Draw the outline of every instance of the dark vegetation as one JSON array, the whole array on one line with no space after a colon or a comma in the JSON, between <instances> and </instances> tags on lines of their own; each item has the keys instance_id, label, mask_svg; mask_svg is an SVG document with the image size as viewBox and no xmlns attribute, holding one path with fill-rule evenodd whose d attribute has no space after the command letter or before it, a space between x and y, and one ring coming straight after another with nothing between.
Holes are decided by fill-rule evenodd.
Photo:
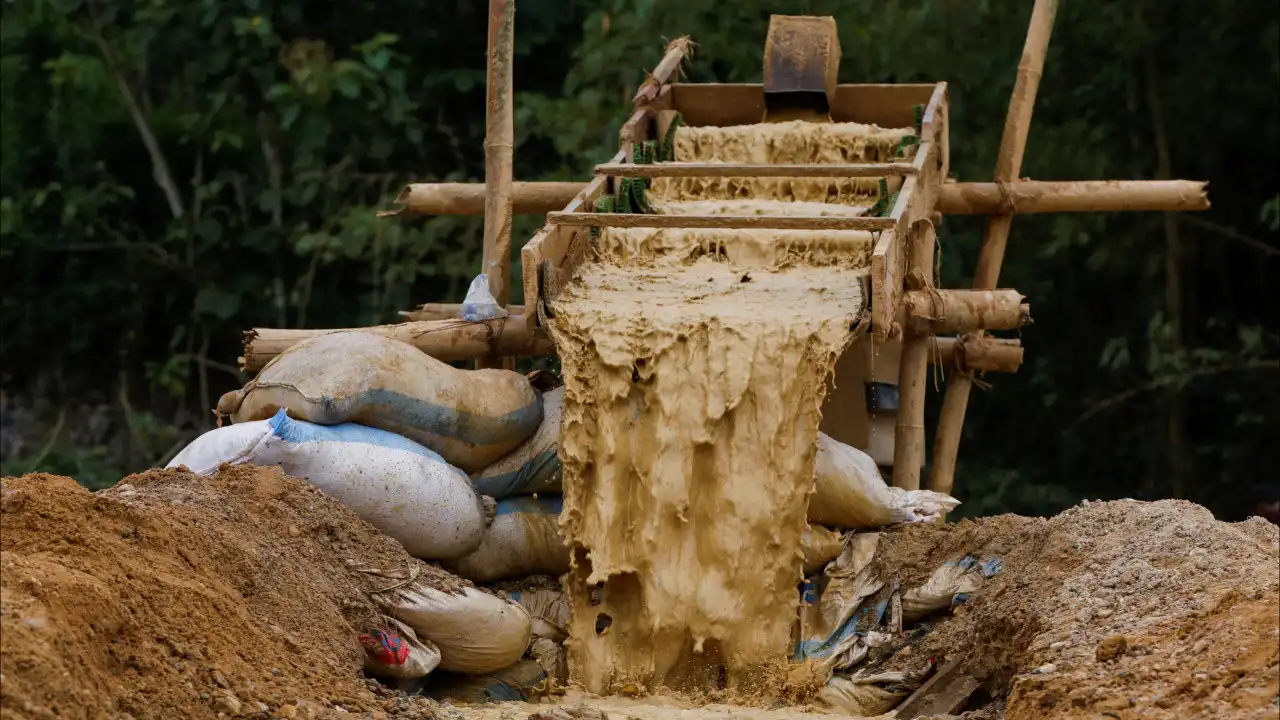
<instances>
[{"instance_id":1,"label":"dark vegetation","mask_svg":"<svg viewBox=\"0 0 1280 720\"><path fill-rule=\"evenodd\" d=\"M334 327L385 322L420 301L458 301L479 264L480 218L379 221L374 216L407 180L472 180L482 178L485 3L461 1L17 0L4 3L0 36L0 227L4 474L40 469L71 474L95 488L162 460L213 422L208 407L245 379L235 368L241 330L252 326ZM1079 1L1062 3L1022 172L1037 179L1180 178L1209 180L1213 210L1167 220L1159 214L1025 216L1016 220L1001 284L1022 290L1033 304L1036 324L1024 333L1027 364L973 398L961 454L958 488L968 513L1048 513L1086 497L1187 497L1234 518L1275 488L1274 469L1280 465L1280 301L1272 283L1280 266L1280 8L1271 0L1131 2ZM671 0L519 0L517 27L516 175L522 179L577 179L611 153L633 89L659 57L664 39L689 33L700 49L687 74L691 81L758 81L768 13L835 14L841 28L845 82L949 81L953 100L953 171L960 180L990 179L1031 2L955 0L910 3ZM982 229L982 219L952 218L942 227L943 279L952 287L969 282ZM537 220L521 218L515 242L529 238Z\"/></svg>"}]
</instances>

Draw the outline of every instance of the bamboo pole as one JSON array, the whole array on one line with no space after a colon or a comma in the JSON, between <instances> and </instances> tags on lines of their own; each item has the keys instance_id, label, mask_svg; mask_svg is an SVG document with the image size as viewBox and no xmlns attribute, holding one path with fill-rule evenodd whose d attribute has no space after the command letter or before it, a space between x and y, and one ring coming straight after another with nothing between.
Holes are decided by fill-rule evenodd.
<instances>
[{"instance_id":1,"label":"bamboo pole","mask_svg":"<svg viewBox=\"0 0 1280 720\"><path fill-rule=\"evenodd\" d=\"M462 305L457 303L425 303L412 310L398 312L399 315L407 321L424 321L453 320L461 318ZM509 315L524 315L524 305L512 305L507 308Z\"/></svg>"},{"instance_id":2,"label":"bamboo pole","mask_svg":"<svg viewBox=\"0 0 1280 720\"><path fill-rule=\"evenodd\" d=\"M1025 298L1018 291L1009 289L986 290L923 289L906 291L903 296L903 302L907 310L907 331L920 335L947 333L964 333L982 330L1013 330L1030 323L1030 306L1022 302ZM908 275L908 283L911 279L912 273Z\"/></svg>"},{"instance_id":3,"label":"bamboo pole","mask_svg":"<svg viewBox=\"0 0 1280 720\"><path fill-rule=\"evenodd\" d=\"M292 329L255 328L245 333L243 356L239 359L241 369L247 372L256 372L277 356L297 343L323 335L338 332L363 332L386 336L412 345L425 353L445 362L470 360L486 356L505 357L555 355L555 348L549 339L539 334L530 339L526 332L526 315L510 315L505 318L480 322L470 322L459 319L449 320L408 322L362 328L301 330Z\"/></svg>"},{"instance_id":4,"label":"bamboo pole","mask_svg":"<svg viewBox=\"0 0 1280 720\"><path fill-rule=\"evenodd\" d=\"M944 214L995 215L1070 212L1176 211L1206 211L1210 206L1204 182L1181 180L1147 181L1090 181L1044 182L1023 180L1003 183L946 183L941 187L936 208Z\"/></svg>"},{"instance_id":5,"label":"bamboo pole","mask_svg":"<svg viewBox=\"0 0 1280 720\"><path fill-rule=\"evenodd\" d=\"M418 215L483 215L485 207L485 185L480 183L414 183L406 186L394 201L401 206L393 210L379 212L380 217ZM512 212L518 214L542 214L564 208L586 184L577 182L528 182L514 181L511 188L511 198Z\"/></svg>"},{"instance_id":6,"label":"bamboo pole","mask_svg":"<svg viewBox=\"0 0 1280 720\"><path fill-rule=\"evenodd\" d=\"M1204 182L1183 180L1165 181L1134 180L1130 181L1041 181L1017 180L1009 183L947 182L941 188L935 210L945 214L973 215L1058 213L1063 212L1181 211L1207 210L1210 206ZM402 207L378 213L380 217L420 215L483 215L486 187L481 183L413 183L405 187L395 201ZM585 187L587 183L554 181L515 181L512 185L512 209L514 214L544 214L562 209ZM893 181L901 182L900 177L891 177L891 192Z\"/></svg>"},{"instance_id":7,"label":"bamboo pole","mask_svg":"<svg viewBox=\"0 0 1280 720\"><path fill-rule=\"evenodd\" d=\"M632 228L637 227L660 228L719 229L825 230L830 231L857 230L867 231L886 230L894 227L895 221L888 217L844 216L801 216L755 215L749 216L713 215L597 213L579 212L554 212L548 214L548 223L553 225Z\"/></svg>"},{"instance_id":8,"label":"bamboo pole","mask_svg":"<svg viewBox=\"0 0 1280 720\"><path fill-rule=\"evenodd\" d=\"M1032 114L1058 4L1057 0L1035 0L1007 116L995 171L995 182L1006 183L1018 179L1020 171ZM948 381L933 450L929 489L950 494L953 488L955 467L962 427L972 386L972 375L955 373ZM993 288L998 279L1013 215L996 215L989 219L979 256L974 285L978 289Z\"/></svg>"},{"instance_id":9,"label":"bamboo pole","mask_svg":"<svg viewBox=\"0 0 1280 720\"><path fill-rule=\"evenodd\" d=\"M969 335L960 337L936 337L929 356L931 364L953 367L957 372L997 372L1016 373L1023 361L1024 352L1020 340L1015 338L1009 339Z\"/></svg>"},{"instance_id":10,"label":"bamboo pole","mask_svg":"<svg viewBox=\"0 0 1280 720\"><path fill-rule=\"evenodd\" d=\"M691 56L695 43L687 36L681 36L669 42L665 48L663 58L641 85L633 99L633 107L638 108L649 104L655 99L663 86L671 82L674 76L678 76L678 69L684 59Z\"/></svg>"},{"instance_id":11,"label":"bamboo pole","mask_svg":"<svg viewBox=\"0 0 1280 720\"><path fill-rule=\"evenodd\" d=\"M713 162L662 162L653 164L603 163L594 168L594 174L616 177L671 178L706 177L839 178L861 178L916 174L918 169L911 163L773 164L752 164Z\"/></svg>"},{"instance_id":12,"label":"bamboo pole","mask_svg":"<svg viewBox=\"0 0 1280 720\"><path fill-rule=\"evenodd\" d=\"M907 490L918 490L924 461L925 429L924 425L926 385L931 344L929 334L909 331L904 339L901 353L899 375L899 404L895 428L894 461L892 479L893 485ZM908 233L906 284L909 290L928 293L933 288L933 265L935 234L933 224L926 220L913 223Z\"/></svg>"},{"instance_id":13,"label":"bamboo pole","mask_svg":"<svg viewBox=\"0 0 1280 720\"><path fill-rule=\"evenodd\" d=\"M483 271L487 274L490 292L497 304L505 308L509 302L511 224L512 218L512 166L514 130L513 113L514 0L489 0L487 97L486 102L486 134L484 144L486 197L484 219ZM511 364L492 358L478 358L476 367L499 367Z\"/></svg>"}]
</instances>

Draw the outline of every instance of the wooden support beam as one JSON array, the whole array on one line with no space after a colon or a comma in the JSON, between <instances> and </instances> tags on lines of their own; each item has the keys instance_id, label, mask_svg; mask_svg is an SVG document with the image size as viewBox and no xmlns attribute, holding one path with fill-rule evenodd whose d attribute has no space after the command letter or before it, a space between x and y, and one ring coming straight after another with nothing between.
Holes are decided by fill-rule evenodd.
<instances>
[{"instance_id":1,"label":"wooden support beam","mask_svg":"<svg viewBox=\"0 0 1280 720\"><path fill-rule=\"evenodd\" d=\"M393 210L379 212L380 217L411 215L483 215L485 207L485 185L481 183L413 183L405 187L394 201L402 207ZM543 214L564 208L585 186L583 182L522 182L512 182L511 195L512 212L518 214Z\"/></svg>"},{"instance_id":2,"label":"wooden support beam","mask_svg":"<svg viewBox=\"0 0 1280 720\"><path fill-rule=\"evenodd\" d=\"M714 215L596 213L580 212L554 212L548 214L548 223L553 225L628 228L642 227L657 228L814 230L838 231L849 230L873 231L891 229L894 225L893 218L852 216L785 216L763 215L746 216Z\"/></svg>"},{"instance_id":3,"label":"wooden support beam","mask_svg":"<svg viewBox=\"0 0 1280 720\"><path fill-rule=\"evenodd\" d=\"M1018 179L1038 87L1058 5L1058 0L1035 0L1007 116L997 161L994 180L998 183L1007 183ZM961 433L972 384L972 375L955 373L948 381L933 448L929 489L951 495ZM999 276L1013 215L999 215L990 217L980 251L974 283L976 289L994 288Z\"/></svg>"},{"instance_id":4,"label":"wooden support beam","mask_svg":"<svg viewBox=\"0 0 1280 720\"><path fill-rule=\"evenodd\" d=\"M488 62L486 117L487 121L484 145L486 200L485 204L482 271L487 274L490 292L497 304L505 308L509 303L509 287L511 271L510 246L511 242L514 121L513 67L514 63L514 0L489 0ZM477 358L477 367L501 367L511 364L495 358Z\"/></svg>"},{"instance_id":5,"label":"wooden support beam","mask_svg":"<svg viewBox=\"0 0 1280 720\"><path fill-rule=\"evenodd\" d=\"M892 481L894 486L909 490L918 490L924 462L925 430L924 422L928 367L931 347L930 336L926 333L914 332L914 327L906 332L901 353L899 377L899 406L896 418L894 458ZM907 270L906 283L909 291L929 293L933 286L933 261L936 236L933 224L927 220L918 220L909 227L907 239Z\"/></svg>"},{"instance_id":6,"label":"wooden support beam","mask_svg":"<svg viewBox=\"0 0 1280 720\"><path fill-rule=\"evenodd\" d=\"M895 175L913 175L917 173L916 167L911 163L793 164L753 164L706 162L663 162L648 164L610 163L596 165L594 174L618 177L642 177L646 178L665 177L768 177L791 178L871 178Z\"/></svg>"},{"instance_id":7,"label":"wooden support beam","mask_svg":"<svg viewBox=\"0 0 1280 720\"><path fill-rule=\"evenodd\" d=\"M1004 183L947 183L942 186L935 209L945 214L990 215L1072 212L1180 211L1206 211L1210 206L1206 191L1207 183L1186 180L1146 181L1084 181L1050 182L1021 180Z\"/></svg>"},{"instance_id":8,"label":"wooden support beam","mask_svg":"<svg viewBox=\"0 0 1280 720\"><path fill-rule=\"evenodd\" d=\"M949 333L966 333L981 330L1013 330L1030 323L1030 306L1022 301L1026 299L1017 291L1009 289L983 290L928 289L907 291L902 298L907 309L907 332L923 335Z\"/></svg>"},{"instance_id":9,"label":"wooden support beam","mask_svg":"<svg viewBox=\"0 0 1280 720\"><path fill-rule=\"evenodd\" d=\"M511 315L505 318L481 322L470 322L458 319L450 320L407 322L363 328L302 330L292 329L255 328L245 333L244 354L240 359L241 369L247 372L257 372L275 357L299 342L329 333L356 331L384 335L412 345L427 354L446 362L470 360L486 356L502 357L555 355L555 347L548 337L526 333L526 315Z\"/></svg>"},{"instance_id":10,"label":"wooden support beam","mask_svg":"<svg viewBox=\"0 0 1280 720\"><path fill-rule=\"evenodd\" d=\"M692 55L695 44L688 36L683 36L670 41L665 48L663 58L641 85L633 99L633 107L639 107L652 102L658 95L662 87L678 78L678 70L683 60Z\"/></svg>"}]
</instances>

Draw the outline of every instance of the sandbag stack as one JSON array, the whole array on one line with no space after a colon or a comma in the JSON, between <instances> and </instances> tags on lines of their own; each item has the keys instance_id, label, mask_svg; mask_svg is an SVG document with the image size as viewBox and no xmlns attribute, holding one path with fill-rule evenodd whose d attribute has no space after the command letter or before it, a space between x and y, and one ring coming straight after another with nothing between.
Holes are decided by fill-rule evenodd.
<instances>
[{"instance_id":1,"label":"sandbag stack","mask_svg":"<svg viewBox=\"0 0 1280 720\"><path fill-rule=\"evenodd\" d=\"M387 617L387 631L361 637L369 656L366 672L418 684L434 695L468 700L527 699L540 688L565 684L569 607L558 578L569 571L570 552L560 531L562 472L558 452L565 388L539 393L524 375L504 370L461 370L436 360L405 343L377 334L350 331L323 335L298 344L276 357L252 382L220 399L217 412L232 423L200 436L167 465L209 475L224 463L273 465L320 488L421 559L437 562L465 581L444 589L411 578L373 596ZM853 530L934 519L959 504L947 495L888 487L869 455L819 434L814 485L797 569L811 579L852 551ZM814 645L840 645L841 637L822 638L821 623L810 623L798 654L812 655Z\"/></svg>"}]
</instances>

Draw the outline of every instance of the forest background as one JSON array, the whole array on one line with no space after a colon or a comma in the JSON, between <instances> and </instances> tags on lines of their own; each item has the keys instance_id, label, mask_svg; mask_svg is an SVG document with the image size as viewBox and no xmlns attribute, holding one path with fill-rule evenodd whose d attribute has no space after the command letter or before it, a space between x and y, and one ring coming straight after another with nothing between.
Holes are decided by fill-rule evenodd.
<instances>
[{"instance_id":1,"label":"forest background","mask_svg":"<svg viewBox=\"0 0 1280 720\"><path fill-rule=\"evenodd\" d=\"M251 327L346 327L395 321L396 312L426 301L459 301L479 266L481 218L375 219L406 181L481 180L487 7L475 0L309 2L296 0L5 0L0 28L0 449L3 474L50 470L97 488L166 459L211 424L217 396L247 380L235 367L242 330ZM1188 498L1236 519L1268 492L1279 501L1280 295L1273 286L1280 263L1280 6L1273 0L1065 0L1059 10L1022 173L1043 180L1179 178L1208 180L1213 210L1167 217L1157 213L1020 216L1015 222L1001 283L1027 294L1037 323L1022 334L1028 358L1018 375L996 377L971 403L957 476L965 514L1050 513L1086 498ZM688 33L698 44L688 81L758 82L769 13L834 15L841 28L843 82L949 82L952 101L952 170L960 181L990 180L1031 0L928 0L919 2L707 0L517 0L515 177L576 180L612 153L633 92L670 38ZM950 217L941 228L943 279L951 287L972 277L983 220ZM540 220L521 216L514 227L516 246L531 236Z\"/></svg>"}]
</instances>

